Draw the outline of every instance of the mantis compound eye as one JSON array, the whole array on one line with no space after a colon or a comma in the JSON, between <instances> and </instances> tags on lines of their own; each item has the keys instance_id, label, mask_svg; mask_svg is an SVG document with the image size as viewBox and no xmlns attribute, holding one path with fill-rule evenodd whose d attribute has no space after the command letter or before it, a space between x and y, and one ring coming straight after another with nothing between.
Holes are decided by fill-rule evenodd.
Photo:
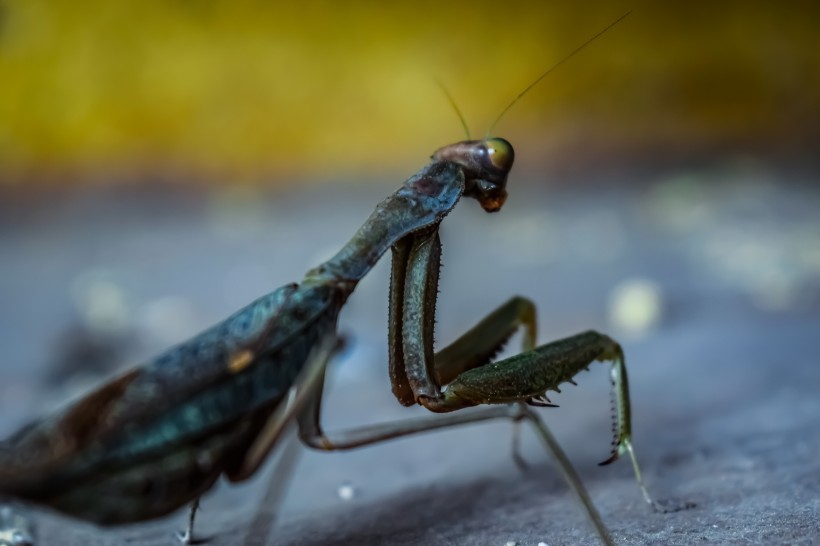
<instances>
[{"instance_id":1,"label":"mantis compound eye","mask_svg":"<svg viewBox=\"0 0 820 546\"><path fill-rule=\"evenodd\" d=\"M514 159L514 151L510 143L506 139L495 137L484 140L487 152L487 158L493 169L507 172L511 169Z\"/></svg>"}]
</instances>

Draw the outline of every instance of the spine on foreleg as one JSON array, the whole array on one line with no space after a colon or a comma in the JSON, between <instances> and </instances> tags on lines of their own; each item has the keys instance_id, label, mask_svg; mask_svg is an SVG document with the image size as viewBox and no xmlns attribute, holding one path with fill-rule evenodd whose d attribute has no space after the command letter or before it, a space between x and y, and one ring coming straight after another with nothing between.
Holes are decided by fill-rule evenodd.
<instances>
[{"instance_id":1,"label":"spine on foreleg","mask_svg":"<svg viewBox=\"0 0 820 546\"><path fill-rule=\"evenodd\" d=\"M463 406L523 401L544 396L547 390L559 391L560 383L571 382L573 377L596 360L610 360L619 349L611 339L594 331L589 331L561 340L543 345L533 350L463 373L447 387L445 396L451 403Z\"/></svg>"}]
</instances>

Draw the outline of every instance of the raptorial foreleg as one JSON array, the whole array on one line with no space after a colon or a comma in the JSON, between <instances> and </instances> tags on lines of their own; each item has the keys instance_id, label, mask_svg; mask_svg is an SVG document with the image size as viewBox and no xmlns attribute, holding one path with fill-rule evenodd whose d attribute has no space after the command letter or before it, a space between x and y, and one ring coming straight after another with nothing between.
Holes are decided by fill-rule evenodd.
<instances>
[{"instance_id":1,"label":"raptorial foreleg","mask_svg":"<svg viewBox=\"0 0 820 546\"><path fill-rule=\"evenodd\" d=\"M439 400L426 400L424 405L435 411L445 412L482 404L500 404L514 402L548 403L547 391L560 392L561 383L575 383L573 377L596 361L611 362L610 374L614 397L614 414L612 453L601 465L612 463L625 453L629 455L638 484L645 500L655 509L661 509L649 494L644 484L631 439L631 416L628 381L624 355L620 345L609 337L594 331L590 331L540 346L533 350L484 366L465 371L445 387Z\"/></svg>"}]
</instances>

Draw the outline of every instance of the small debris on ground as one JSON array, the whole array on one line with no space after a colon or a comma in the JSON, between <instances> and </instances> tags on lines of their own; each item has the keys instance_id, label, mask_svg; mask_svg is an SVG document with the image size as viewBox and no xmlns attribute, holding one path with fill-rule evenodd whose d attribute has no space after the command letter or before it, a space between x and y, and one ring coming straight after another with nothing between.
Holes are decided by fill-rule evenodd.
<instances>
[{"instance_id":1,"label":"small debris on ground","mask_svg":"<svg viewBox=\"0 0 820 546\"><path fill-rule=\"evenodd\" d=\"M352 484L347 481L339 486L337 493L340 499L347 501L352 500L356 494L356 490Z\"/></svg>"}]
</instances>

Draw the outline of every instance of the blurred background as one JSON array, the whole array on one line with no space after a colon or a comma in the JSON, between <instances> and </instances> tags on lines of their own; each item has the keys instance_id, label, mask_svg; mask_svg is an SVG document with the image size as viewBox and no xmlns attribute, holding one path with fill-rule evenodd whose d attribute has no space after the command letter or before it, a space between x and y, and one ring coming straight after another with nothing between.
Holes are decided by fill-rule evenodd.
<instances>
[{"instance_id":1,"label":"blurred background","mask_svg":"<svg viewBox=\"0 0 820 546\"><path fill-rule=\"evenodd\" d=\"M786 159L804 158L817 148L820 87L816 2L805 1L774 6L765 2L595 2L573 3L508 2L502 7L487 1L398 3L388 8L372 2L309 2L292 7L278 2L193 0L99 2L9 1L0 2L0 179L7 189L50 183L60 187L92 184L119 184L154 175L197 184L293 184L293 178L360 178L414 170L432 148L464 136L460 125L435 80L440 80L451 92L476 135L483 135L502 108L539 74L627 10L635 12L615 30L538 86L494 128L515 141L522 162L536 170L557 163L574 167L595 161L632 165L637 158L711 159L716 154L749 154Z\"/></svg>"},{"instance_id":2,"label":"blurred background","mask_svg":"<svg viewBox=\"0 0 820 546\"><path fill-rule=\"evenodd\" d=\"M696 535L715 542L769 543L819 539L820 469L811 454L820 449L820 373L815 340L820 328L820 40L817 2L424 2L271 2L242 0L0 1L0 437L78 395L112 374L183 340L332 255L367 217L374 205L424 164L434 149L467 136L438 81L452 94L474 137L482 137L505 107L537 77L629 9L632 14L533 88L491 130L517 148L505 209L490 217L466 201L443 223L444 256L437 337L446 344L515 292L529 296L539 306L542 341L596 327L622 340L630 360L636 435L649 480L665 493L694 500L703 508L656 520L644 512L626 466L599 472L609 434L606 373L583 376L582 387L552 399L562 406L551 424L578 466L615 535L637 543L690 544ZM585 543L581 513L561 501L567 494L558 478L538 489L510 466L506 442L486 446L487 427L436 435L435 445L415 438L345 455L306 454L295 479L300 485L285 503L283 539L302 544L442 543ZM362 283L342 314L342 331L352 336L352 348L333 368L328 403L330 429L414 415L392 400L386 372L387 263L381 263ZM205 528L228 544L265 488L260 484L222 491L206 501L220 510ZM39 515L43 535L101 540L99 531ZM431 504L437 484L445 484L463 507L455 524L434 517L453 508ZM158 543L183 520L181 513L152 535L139 526L128 537L136 543ZM556 524L543 525L544 503ZM388 522L399 516L410 523L397 528ZM411 491L412 506L396 500ZM544 456L528 443L533 461Z\"/></svg>"}]
</instances>

